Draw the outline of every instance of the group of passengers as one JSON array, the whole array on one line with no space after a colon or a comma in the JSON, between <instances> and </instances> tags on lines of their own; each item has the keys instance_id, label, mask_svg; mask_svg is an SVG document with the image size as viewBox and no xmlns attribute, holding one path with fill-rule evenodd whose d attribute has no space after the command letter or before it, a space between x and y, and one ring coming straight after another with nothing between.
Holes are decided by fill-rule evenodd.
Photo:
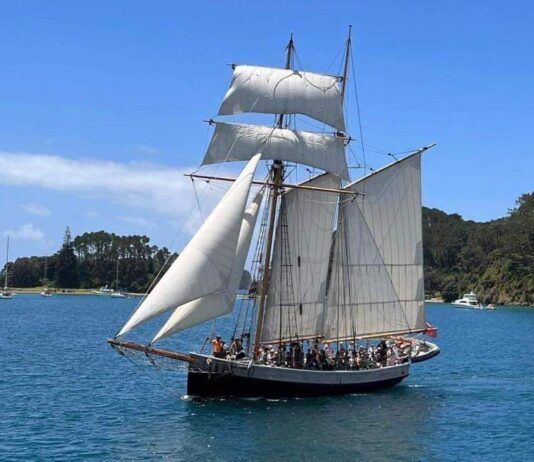
<instances>
[{"instance_id":1,"label":"group of passengers","mask_svg":"<svg viewBox=\"0 0 534 462\"><path fill-rule=\"evenodd\" d=\"M394 338L395 339L382 340L375 345L368 342L365 346L353 341L349 343L337 342L332 344L306 341L306 347L301 341L295 341L288 344L272 345L263 346L257 358L262 364L281 367L318 370L356 370L377 368L401 364L407 361L414 345L414 339ZM247 344L244 349L242 339L233 337L229 348L219 335L212 342L214 357L239 360L247 358L246 351L249 351L248 337L244 338Z\"/></svg>"},{"instance_id":2,"label":"group of passengers","mask_svg":"<svg viewBox=\"0 0 534 462\"><path fill-rule=\"evenodd\" d=\"M243 339L239 338L233 338L229 347L226 342L222 340L221 336L217 336L212 342L213 356L217 358L240 360L246 358L245 348L243 346ZM248 342L249 337L247 335L244 340ZM246 345L247 349L248 351L248 345Z\"/></svg>"}]
</instances>

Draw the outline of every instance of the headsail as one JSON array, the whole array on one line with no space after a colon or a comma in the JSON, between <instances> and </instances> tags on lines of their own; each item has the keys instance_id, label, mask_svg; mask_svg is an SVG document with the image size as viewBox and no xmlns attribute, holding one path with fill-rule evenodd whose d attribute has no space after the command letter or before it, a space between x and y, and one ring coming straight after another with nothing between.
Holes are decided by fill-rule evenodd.
<instances>
[{"instance_id":1,"label":"headsail","mask_svg":"<svg viewBox=\"0 0 534 462\"><path fill-rule=\"evenodd\" d=\"M336 196L327 192L300 190L296 189L283 194L274 247L271 275L262 333L262 342L275 342L281 339L295 339L321 334L322 319L326 293L326 284L334 218L337 205ZM339 178L331 174L323 174L304 183L302 185L329 188L339 187Z\"/></svg>"},{"instance_id":2,"label":"headsail","mask_svg":"<svg viewBox=\"0 0 534 462\"><path fill-rule=\"evenodd\" d=\"M227 115L248 112L275 114L302 114L322 122L344 132L345 128L342 105L342 100L338 77L294 70L243 65L239 65L234 68L233 78L219 111L219 115Z\"/></svg>"},{"instance_id":3,"label":"headsail","mask_svg":"<svg viewBox=\"0 0 534 462\"><path fill-rule=\"evenodd\" d=\"M378 171L348 186L348 188L366 193L340 207L340 223L335 243L333 267L324 328L324 334L327 339L339 339L397 332L423 331L425 327L424 304L421 206L421 153L419 152Z\"/></svg>"},{"instance_id":4,"label":"headsail","mask_svg":"<svg viewBox=\"0 0 534 462\"><path fill-rule=\"evenodd\" d=\"M202 164L204 165L222 162L249 160L253 153L262 152L262 160L282 160L309 165L334 174L344 179L349 180L344 147L345 137L322 135L308 132L262 126L216 122L215 131Z\"/></svg>"},{"instance_id":5,"label":"headsail","mask_svg":"<svg viewBox=\"0 0 534 462\"><path fill-rule=\"evenodd\" d=\"M253 177L262 154L257 154L250 161L216 207L173 264L117 335L123 335L139 325L166 311L207 295L225 290L229 287L244 212Z\"/></svg>"},{"instance_id":6,"label":"headsail","mask_svg":"<svg viewBox=\"0 0 534 462\"><path fill-rule=\"evenodd\" d=\"M263 195L259 192L246 210L243 218L236 251L235 260L229 285L227 289L206 296L190 302L178 307L153 339L152 343L198 324L231 312L233 308L236 295L244 268Z\"/></svg>"}]
</instances>

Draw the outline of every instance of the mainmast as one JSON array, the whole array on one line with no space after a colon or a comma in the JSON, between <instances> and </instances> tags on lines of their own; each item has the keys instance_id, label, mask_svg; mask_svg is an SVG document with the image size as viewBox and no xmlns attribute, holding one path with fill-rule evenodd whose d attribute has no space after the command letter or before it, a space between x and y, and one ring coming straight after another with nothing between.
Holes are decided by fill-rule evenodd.
<instances>
[{"instance_id":1,"label":"mainmast","mask_svg":"<svg viewBox=\"0 0 534 462\"><path fill-rule=\"evenodd\" d=\"M279 196L283 181L283 162L279 160L274 160L270 173L272 184L269 223L264 260L264 265L259 307L258 306L257 320L254 344L254 355L258 354L260 345L263 327L263 321L270 280L270 271L271 257L276 217L276 210ZM294 51L293 35L292 32L286 50L287 51L285 68L290 70ZM284 113L278 115L277 128L283 128L284 120Z\"/></svg>"}]
</instances>

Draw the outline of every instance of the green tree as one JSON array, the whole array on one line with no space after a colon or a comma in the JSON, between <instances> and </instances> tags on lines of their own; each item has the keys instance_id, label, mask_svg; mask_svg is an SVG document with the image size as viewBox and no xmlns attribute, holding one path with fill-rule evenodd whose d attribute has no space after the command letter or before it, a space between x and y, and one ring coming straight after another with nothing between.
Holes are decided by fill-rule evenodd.
<instances>
[{"instance_id":1,"label":"green tree","mask_svg":"<svg viewBox=\"0 0 534 462\"><path fill-rule=\"evenodd\" d=\"M79 287L78 270L78 261L73 248L69 226L67 227L65 233L64 242L61 250L57 253L55 261L55 286L62 288L75 288Z\"/></svg>"}]
</instances>

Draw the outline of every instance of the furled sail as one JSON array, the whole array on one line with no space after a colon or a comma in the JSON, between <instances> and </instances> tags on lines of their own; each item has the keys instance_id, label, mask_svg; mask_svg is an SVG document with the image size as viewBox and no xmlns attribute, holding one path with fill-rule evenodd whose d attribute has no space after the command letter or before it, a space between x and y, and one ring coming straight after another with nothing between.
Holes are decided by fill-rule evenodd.
<instances>
[{"instance_id":1,"label":"furled sail","mask_svg":"<svg viewBox=\"0 0 534 462\"><path fill-rule=\"evenodd\" d=\"M344 138L336 136L327 136L308 132L254 125L218 123L217 121L214 134L202 164L211 164L220 162L249 160L254 153L262 152L262 160L282 160L306 164L333 173L342 178L349 180L344 147Z\"/></svg>"},{"instance_id":2,"label":"furled sail","mask_svg":"<svg viewBox=\"0 0 534 462\"><path fill-rule=\"evenodd\" d=\"M231 312L235 303L235 299L244 268L263 195L262 193L258 193L246 210L243 218L239 235L234 264L230 281L228 288L221 291L207 295L178 307L153 339L152 343L198 324Z\"/></svg>"},{"instance_id":3,"label":"furled sail","mask_svg":"<svg viewBox=\"0 0 534 462\"><path fill-rule=\"evenodd\" d=\"M247 200L254 174L262 154L256 154L250 161L213 211L176 260L117 335L123 335L143 323L164 312L210 294L222 291L228 288L235 259L239 236Z\"/></svg>"},{"instance_id":4,"label":"furled sail","mask_svg":"<svg viewBox=\"0 0 534 462\"><path fill-rule=\"evenodd\" d=\"M325 302L327 273L337 199L335 195L320 191L296 189L283 194L273 253L272 268L262 333L262 342L275 342L280 340L304 338L321 334L323 310ZM304 183L304 185L327 188L339 188L339 178L331 174L323 174Z\"/></svg>"},{"instance_id":5,"label":"furled sail","mask_svg":"<svg viewBox=\"0 0 534 462\"><path fill-rule=\"evenodd\" d=\"M421 154L417 153L382 169L348 186L349 189L366 193L341 206L339 224L335 241L332 272L329 284L329 294L323 330L325 338L332 340L397 332L419 331L425 329L424 302L421 201Z\"/></svg>"},{"instance_id":6,"label":"furled sail","mask_svg":"<svg viewBox=\"0 0 534 462\"><path fill-rule=\"evenodd\" d=\"M234 68L233 79L219 110L219 115L227 115L248 112L274 114L300 114L308 116L342 131L345 131L341 94L338 77L292 70L243 65L239 65Z\"/></svg>"}]
</instances>

